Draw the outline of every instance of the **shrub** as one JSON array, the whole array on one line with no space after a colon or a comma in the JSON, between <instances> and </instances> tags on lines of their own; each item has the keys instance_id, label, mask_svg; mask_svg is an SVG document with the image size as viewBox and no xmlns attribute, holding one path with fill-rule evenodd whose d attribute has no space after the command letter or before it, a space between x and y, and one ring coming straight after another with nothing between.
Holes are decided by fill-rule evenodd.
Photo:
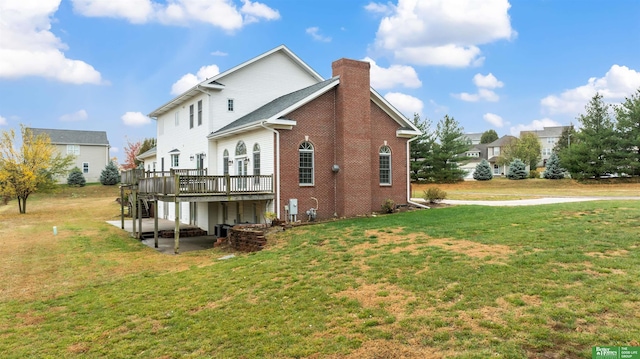
<instances>
[{"instance_id":1,"label":"shrub","mask_svg":"<svg viewBox=\"0 0 640 359\"><path fill-rule=\"evenodd\" d=\"M540 173L536 170L530 170L529 173L529 178L533 179L540 178Z\"/></svg>"},{"instance_id":2,"label":"shrub","mask_svg":"<svg viewBox=\"0 0 640 359\"><path fill-rule=\"evenodd\" d=\"M562 167L561 169L559 159L555 152L553 152L548 160L546 165L546 169L543 175L545 179L561 179L565 178L565 171Z\"/></svg>"},{"instance_id":3,"label":"shrub","mask_svg":"<svg viewBox=\"0 0 640 359\"><path fill-rule=\"evenodd\" d=\"M395 202L391 199L387 199L382 203L381 208L381 212L384 213L393 213L395 210Z\"/></svg>"},{"instance_id":4,"label":"shrub","mask_svg":"<svg viewBox=\"0 0 640 359\"><path fill-rule=\"evenodd\" d=\"M486 159L482 159L482 161L476 165L475 171L473 175L473 179L480 181L491 180L493 177L492 171L491 167L489 163Z\"/></svg>"},{"instance_id":5,"label":"shrub","mask_svg":"<svg viewBox=\"0 0 640 359\"><path fill-rule=\"evenodd\" d=\"M101 173L100 182L104 185L114 185L120 182L120 175L117 168L114 163L110 161Z\"/></svg>"},{"instance_id":6,"label":"shrub","mask_svg":"<svg viewBox=\"0 0 640 359\"><path fill-rule=\"evenodd\" d=\"M70 186L81 187L85 186L86 182L86 180L82 172L78 167L74 167L70 172L67 179L67 184Z\"/></svg>"},{"instance_id":7,"label":"shrub","mask_svg":"<svg viewBox=\"0 0 640 359\"><path fill-rule=\"evenodd\" d=\"M446 192L438 188L430 188L424 192L424 199L430 203L432 204L440 202L446 198Z\"/></svg>"},{"instance_id":8,"label":"shrub","mask_svg":"<svg viewBox=\"0 0 640 359\"><path fill-rule=\"evenodd\" d=\"M526 170L526 165L519 159L514 159L510 164L507 173L506 177L509 179L516 180L525 179L529 176Z\"/></svg>"}]
</instances>

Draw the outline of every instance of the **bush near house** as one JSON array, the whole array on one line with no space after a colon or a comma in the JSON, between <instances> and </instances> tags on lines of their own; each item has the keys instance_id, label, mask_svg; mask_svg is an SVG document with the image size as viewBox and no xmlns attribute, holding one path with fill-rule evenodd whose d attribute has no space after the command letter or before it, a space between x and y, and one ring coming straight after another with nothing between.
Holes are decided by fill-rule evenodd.
<instances>
[{"instance_id":1,"label":"bush near house","mask_svg":"<svg viewBox=\"0 0 640 359\"><path fill-rule=\"evenodd\" d=\"M424 196L423 196L425 200L432 204L438 203L445 199L447 195L447 193L439 188L430 188L424 192Z\"/></svg>"},{"instance_id":2,"label":"bush near house","mask_svg":"<svg viewBox=\"0 0 640 359\"><path fill-rule=\"evenodd\" d=\"M117 168L114 163L110 161L102 172L101 171L100 182L104 185L114 185L120 182L120 175Z\"/></svg>"},{"instance_id":3,"label":"bush near house","mask_svg":"<svg viewBox=\"0 0 640 359\"><path fill-rule=\"evenodd\" d=\"M526 164L519 159L514 159L510 164L507 173L506 177L509 179L514 180L526 179L529 175L526 170Z\"/></svg>"},{"instance_id":4,"label":"bush near house","mask_svg":"<svg viewBox=\"0 0 640 359\"><path fill-rule=\"evenodd\" d=\"M86 182L86 180L82 172L78 167L74 167L70 172L67 178L67 185L77 187L81 187L85 186Z\"/></svg>"},{"instance_id":5,"label":"bush near house","mask_svg":"<svg viewBox=\"0 0 640 359\"><path fill-rule=\"evenodd\" d=\"M489 163L486 159L483 159L476 167L474 172L473 177L475 180L482 181L491 180L493 177L492 171L491 167Z\"/></svg>"},{"instance_id":6,"label":"bush near house","mask_svg":"<svg viewBox=\"0 0 640 359\"><path fill-rule=\"evenodd\" d=\"M381 212L384 213L393 213L395 210L395 202L391 199L387 199L382 203L381 208Z\"/></svg>"}]
</instances>

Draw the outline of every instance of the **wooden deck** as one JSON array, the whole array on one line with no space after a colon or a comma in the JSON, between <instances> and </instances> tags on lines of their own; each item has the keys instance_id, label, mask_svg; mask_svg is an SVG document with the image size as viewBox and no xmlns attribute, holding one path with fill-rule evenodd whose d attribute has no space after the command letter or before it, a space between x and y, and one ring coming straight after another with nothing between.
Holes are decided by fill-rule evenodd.
<instances>
[{"instance_id":1,"label":"wooden deck","mask_svg":"<svg viewBox=\"0 0 640 359\"><path fill-rule=\"evenodd\" d=\"M162 172L135 170L123 171L121 175L121 184L125 186L136 186L138 194L165 197L224 196L269 195L274 193L273 175L243 176L217 175L207 175L206 170L188 170L172 170L168 172Z\"/></svg>"}]
</instances>

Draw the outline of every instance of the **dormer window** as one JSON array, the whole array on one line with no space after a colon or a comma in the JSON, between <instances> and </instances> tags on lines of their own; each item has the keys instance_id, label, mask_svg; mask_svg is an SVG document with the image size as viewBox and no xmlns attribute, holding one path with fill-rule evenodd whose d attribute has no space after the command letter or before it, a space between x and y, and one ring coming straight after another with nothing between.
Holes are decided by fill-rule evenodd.
<instances>
[{"instance_id":1,"label":"dormer window","mask_svg":"<svg viewBox=\"0 0 640 359\"><path fill-rule=\"evenodd\" d=\"M232 99L228 99L227 106L229 108L227 108L229 112L233 112L234 110L234 100Z\"/></svg>"}]
</instances>

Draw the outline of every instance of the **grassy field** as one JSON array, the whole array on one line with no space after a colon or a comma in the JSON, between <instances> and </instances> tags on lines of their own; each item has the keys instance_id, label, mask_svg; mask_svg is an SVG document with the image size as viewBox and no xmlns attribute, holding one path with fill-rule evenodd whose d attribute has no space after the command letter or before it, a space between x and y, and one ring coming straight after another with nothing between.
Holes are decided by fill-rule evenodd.
<instances>
[{"instance_id":1,"label":"grassy field","mask_svg":"<svg viewBox=\"0 0 640 359\"><path fill-rule=\"evenodd\" d=\"M549 197L588 197L592 196L611 197L640 196L640 183L624 183L608 182L608 180L595 181L591 183L581 183L570 179L560 180L529 179L516 181L503 178L495 178L490 181L468 181L452 184L412 184L412 197L422 198L425 190L432 187L436 187L446 191L448 199L465 200L504 200Z\"/></svg>"},{"instance_id":2,"label":"grassy field","mask_svg":"<svg viewBox=\"0 0 640 359\"><path fill-rule=\"evenodd\" d=\"M117 188L91 186L81 189L65 189L54 195L39 195L29 200L27 215L18 215L16 202L0 207L0 276L0 352L3 358L51 357L126 358L131 357L158 358L591 358L592 345L640 345L640 201L604 201L512 208L464 206L441 208L298 227L270 236L268 249L222 261L217 259L229 252L215 249L172 256L157 253L103 221L118 218ZM497 190L460 185L461 191L489 193ZM525 185L516 191L529 191L533 186ZM564 195L571 195L573 186L567 186ZM57 237L51 232L54 225L58 227ZM456 186L445 189L455 193Z\"/></svg>"}]
</instances>

